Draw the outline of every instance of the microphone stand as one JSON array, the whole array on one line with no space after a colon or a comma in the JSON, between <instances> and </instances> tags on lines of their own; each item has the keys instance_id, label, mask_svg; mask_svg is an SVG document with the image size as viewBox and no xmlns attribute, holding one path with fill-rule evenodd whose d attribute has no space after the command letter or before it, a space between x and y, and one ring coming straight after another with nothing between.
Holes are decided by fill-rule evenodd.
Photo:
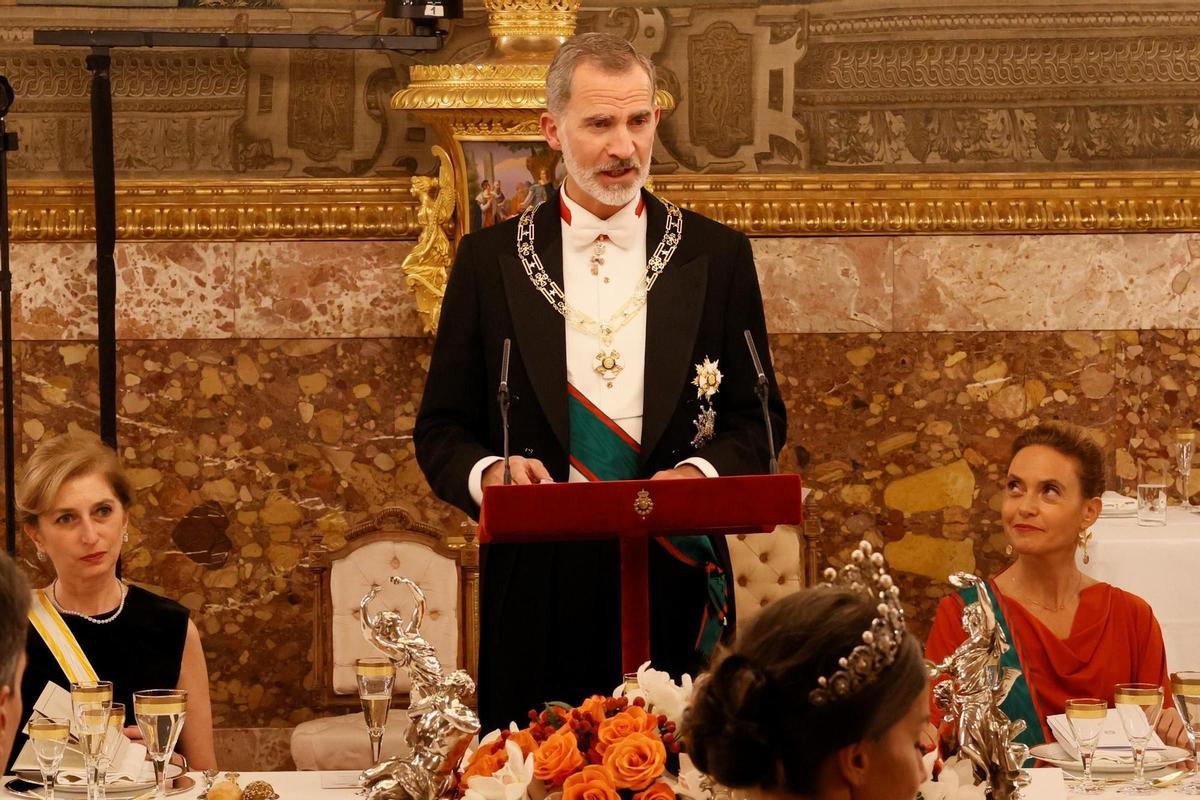
<instances>
[{"instance_id":1,"label":"microphone stand","mask_svg":"<svg viewBox=\"0 0 1200 800\"><path fill-rule=\"evenodd\" d=\"M510 464L510 444L508 416L510 401L510 394L508 384L508 375L510 358L511 340L506 338L503 344L501 374L498 391L498 396L503 432L503 459L504 463L503 476L503 485L511 485L512 479Z\"/></svg>"},{"instance_id":2,"label":"microphone stand","mask_svg":"<svg viewBox=\"0 0 1200 800\"><path fill-rule=\"evenodd\" d=\"M0 75L0 336L2 347L4 441L5 547L8 553L15 553L16 543L15 474L15 445L13 344L11 299L12 287L9 246L10 242L7 172L7 151L17 151L18 139L16 132L6 132L5 117L16 95L6 77Z\"/></svg>"},{"instance_id":3,"label":"microphone stand","mask_svg":"<svg viewBox=\"0 0 1200 800\"><path fill-rule=\"evenodd\" d=\"M773 437L773 430L770 419L768 400L769 394L769 385L750 332L747 328L744 332L744 337L752 358L757 375L755 390L756 395L760 401L766 432L769 456L769 474L779 474L779 467Z\"/></svg>"}]
</instances>

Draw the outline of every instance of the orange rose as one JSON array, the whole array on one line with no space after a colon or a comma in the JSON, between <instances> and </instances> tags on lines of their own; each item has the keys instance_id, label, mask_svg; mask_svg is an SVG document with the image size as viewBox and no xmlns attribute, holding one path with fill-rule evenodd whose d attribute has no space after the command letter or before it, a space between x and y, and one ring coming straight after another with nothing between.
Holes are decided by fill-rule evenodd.
<instances>
[{"instance_id":1,"label":"orange rose","mask_svg":"<svg viewBox=\"0 0 1200 800\"><path fill-rule=\"evenodd\" d=\"M538 745L531 732L527 729L523 729L512 734L507 739L515 743L520 747L523 756L527 756L537 751Z\"/></svg>"},{"instance_id":2,"label":"orange rose","mask_svg":"<svg viewBox=\"0 0 1200 800\"><path fill-rule=\"evenodd\" d=\"M507 753L504 748L504 743L499 740L480 747L473 755L461 777L464 786L467 780L474 775L491 776L507 763Z\"/></svg>"},{"instance_id":3,"label":"orange rose","mask_svg":"<svg viewBox=\"0 0 1200 800\"><path fill-rule=\"evenodd\" d=\"M612 743L606 750L603 757L603 764L612 773L617 788L639 791L647 787L664 772L666 757L665 747L659 739L642 732L634 732Z\"/></svg>"},{"instance_id":4,"label":"orange rose","mask_svg":"<svg viewBox=\"0 0 1200 800\"><path fill-rule=\"evenodd\" d=\"M642 792L634 794L633 800L676 800L676 795L672 788L666 783L660 781L653 784Z\"/></svg>"},{"instance_id":5,"label":"orange rose","mask_svg":"<svg viewBox=\"0 0 1200 800\"><path fill-rule=\"evenodd\" d=\"M543 742L534 755L534 776L551 787L559 786L572 773L585 764L585 759L578 747L578 743L574 733L568 730L560 730L551 735Z\"/></svg>"},{"instance_id":6,"label":"orange rose","mask_svg":"<svg viewBox=\"0 0 1200 800\"><path fill-rule=\"evenodd\" d=\"M621 800L614 786L612 776L605 767L594 765L585 766L581 771L566 778L563 788L561 800Z\"/></svg>"},{"instance_id":7,"label":"orange rose","mask_svg":"<svg viewBox=\"0 0 1200 800\"><path fill-rule=\"evenodd\" d=\"M603 721L598 728L594 748L601 756L615 742L633 733L648 733L657 728L657 720L645 712L642 708L631 706L625 710Z\"/></svg>"},{"instance_id":8,"label":"orange rose","mask_svg":"<svg viewBox=\"0 0 1200 800\"><path fill-rule=\"evenodd\" d=\"M591 718L597 725L605 720L605 710L606 698L600 695L593 695L583 702L579 709L582 714Z\"/></svg>"}]
</instances>

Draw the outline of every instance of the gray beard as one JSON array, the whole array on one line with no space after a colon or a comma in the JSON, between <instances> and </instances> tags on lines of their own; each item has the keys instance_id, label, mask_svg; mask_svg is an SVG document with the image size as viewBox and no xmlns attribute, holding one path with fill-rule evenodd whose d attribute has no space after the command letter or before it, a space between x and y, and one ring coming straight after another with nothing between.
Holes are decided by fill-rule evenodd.
<instances>
[{"instance_id":1,"label":"gray beard","mask_svg":"<svg viewBox=\"0 0 1200 800\"><path fill-rule=\"evenodd\" d=\"M568 174L580 187L584 192L605 205L619 207L624 206L638 196L648 177L649 167L649 160L641 166L632 185L626 188L618 187L607 187L601 184L593 172L587 170L575 160L564 139L562 143L562 151Z\"/></svg>"}]
</instances>

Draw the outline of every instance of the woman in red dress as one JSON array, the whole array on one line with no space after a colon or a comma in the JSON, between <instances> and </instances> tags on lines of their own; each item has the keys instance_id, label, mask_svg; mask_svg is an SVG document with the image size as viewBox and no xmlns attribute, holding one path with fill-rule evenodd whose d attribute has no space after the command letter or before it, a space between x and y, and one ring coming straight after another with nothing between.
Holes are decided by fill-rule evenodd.
<instances>
[{"instance_id":1,"label":"woman in red dress","mask_svg":"<svg viewBox=\"0 0 1200 800\"><path fill-rule=\"evenodd\" d=\"M1063 713L1067 698L1100 697L1112 704L1116 683L1142 682L1164 685L1167 702L1158 724L1158 734L1168 744L1186 745L1186 733L1181 719L1170 703L1170 688L1162 632L1149 605L1141 598L1083 574L1076 566L1076 549L1100 514L1104 479L1103 455L1098 445L1081 429L1064 423L1044 423L1024 433L1014 441L1001 512L1002 526L1016 560L988 583L993 606L1013 648L1022 676L1009 697L1029 728L1021 740L1031 744L1052 740L1045 717ZM926 657L938 663L966 639L961 623L964 596L952 593L940 603L926 646Z\"/></svg>"}]
</instances>

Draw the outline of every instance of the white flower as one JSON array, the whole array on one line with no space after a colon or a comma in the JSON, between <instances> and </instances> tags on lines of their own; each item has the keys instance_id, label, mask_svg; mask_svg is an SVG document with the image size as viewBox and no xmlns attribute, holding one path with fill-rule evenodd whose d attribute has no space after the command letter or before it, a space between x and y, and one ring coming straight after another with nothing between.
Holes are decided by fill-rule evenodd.
<instances>
[{"instance_id":1,"label":"white flower","mask_svg":"<svg viewBox=\"0 0 1200 800\"><path fill-rule=\"evenodd\" d=\"M931 778L919 787L918 794L924 800L984 800L986 787L980 783L977 787L974 783L973 767L968 759L953 758L946 761L936 781ZM931 771L936 755L936 751L925 756L927 773Z\"/></svg>"},{"instance_id":2,"label":"white flower","mask_svg":"<svg viewBox=\"0 0 1200 800\"><path fill-rule=\"evenodd\" d=\"M712 397L718 390L721 382L722 375L718 368L719 360L711 361L706 355L702 364L695 364L696 376L691 383L697 387L697 398L703 398L710 401Z\"/></svg>"},{"instance_id":3,"label":"white flower","mask_svg":"<svg viewBox=\"0 0 1200 800\"><path fill-rule=\"evenodd\" d=\"M520 747L510 739L505 745L507 760L504 766L491 776L473 775L468 780L468 787L464 796L465 800L521 800L527 796L530 784L533 779L533 754L523 757Z\"/></svg>"},{"instance_id":4,"label":"white flower","mask_svg":"<svg viewBox=\"0 0 1200 800\"><path fill-rule=\"evenodd\" d=\"M702 788L702 783L705 779L705 775L695 768L689 757L686 753L681 753L679 757L679 774L673 780L669 774L664 774L663 779L673 788L677 795L695 800L709 800L711 793Z\"/></svg>"},{"instance_id":5,"label":"white flower","mask_svg":"<svg viewBox=\"0 0 1200 800\"><path fill-rule=\"evenodd\" d=\"M693 689L691 676L684 673L679 684L675 683L667 672L652 669L649 660L640 666L637 672L638 690L652 710L656 713L665 715L669 721L681 724L684 711L689 703ZM630 692L631 699L637 694Z\"/></svg>"}]
</instances>

